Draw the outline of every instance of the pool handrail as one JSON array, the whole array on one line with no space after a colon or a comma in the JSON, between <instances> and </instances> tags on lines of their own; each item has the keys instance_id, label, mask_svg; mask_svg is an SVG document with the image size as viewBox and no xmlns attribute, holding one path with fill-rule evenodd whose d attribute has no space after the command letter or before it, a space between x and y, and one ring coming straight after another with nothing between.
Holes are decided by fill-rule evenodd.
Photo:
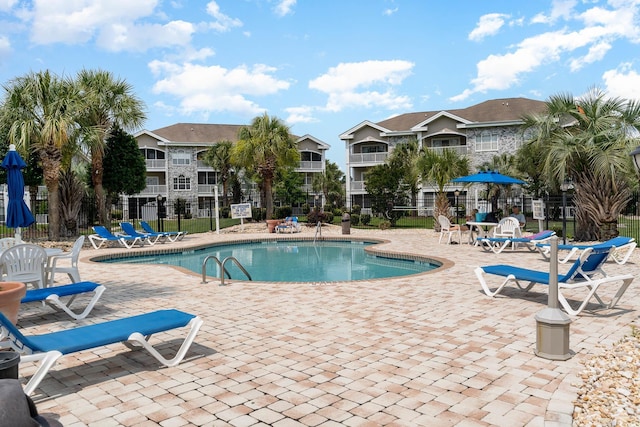
<instances>
[{"instance_id":1,"label":"pool handrail","mask_svg":"<svg viewBox=\"0 0 640 427\"><path fill-rule=\"evenodd\" d=\"M203 260L202 267L202 284L208 283L206 280L206 265L209 260L212 259L217 263L220 268L220 286L224 286L224 278L225 272L229 279L231 279L231 275L225 266L226 262L230 260L235 262L238 268L240 268L250 281L252 280L252 277L236 258L232 256L225 258L222 262L214 255L209 255Z\"/></svg>"}]
</instances>

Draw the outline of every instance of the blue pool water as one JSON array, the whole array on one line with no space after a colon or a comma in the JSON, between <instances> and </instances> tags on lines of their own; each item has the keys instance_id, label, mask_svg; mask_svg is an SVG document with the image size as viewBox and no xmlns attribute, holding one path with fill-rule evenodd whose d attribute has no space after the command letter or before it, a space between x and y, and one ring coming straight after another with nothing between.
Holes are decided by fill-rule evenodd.
<instances>
[{"instance_id":1,"label":"blue pool water","mask_svg":"<svg viewBox=\"0 0 640 427\"><path fill-rule=\"evenodd\" d=\"M367 254L364 249L371 242L331 241L267 241L213 246L208 248L185 252L155 255L126 257L109 259L103 262L126 263L165 264L182 267L198 274L202 274L202 263L207 256L214 255L221 261L230 256L236 258L244 267L255 281L284 282L319 282L348 281L402 276L425 272L440 266L437 262L407 260L384 257ZM245 275L233 263L228 261L225 265L234 280L247 280ZM207 276L220 277L219 266L211 259L207 264Z\"/></svg>"}]
</instances>

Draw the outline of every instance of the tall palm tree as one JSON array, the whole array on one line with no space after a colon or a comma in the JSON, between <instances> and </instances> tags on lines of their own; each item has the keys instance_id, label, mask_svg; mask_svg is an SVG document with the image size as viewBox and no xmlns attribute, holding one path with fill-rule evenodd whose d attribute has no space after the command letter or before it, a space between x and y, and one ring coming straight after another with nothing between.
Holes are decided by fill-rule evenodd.
<instances>
[{"instance_id":1,"label":"tall palm tree","mask_svg":"<svg viewBox=\"0 0 640 427\"><path fill-rule=\"evenodd\" d=\"M437 219L438 215L444 215L449 217L450 207L449 201L444 190L445 186L453 179L460 176L469 175L470 163L468 158L460 155L455 150L446 149L439 151L423 148L416 162L416 165L421 177L422 181L434 185L437 191L434 211L433 216Z\"/></svg>"},{"instance_id":2,"label":"tall palm tree","mask_svg":"<svg viewBox=\"0 0 640 427\"><path fill-rule=\"evenodd\" d=\"M344 175L337 164L327 160L325 162L325 168L322 173L313 175L312 188L314 192L322 192L327 203L331 205L343 206L345 189L344 190L343 179Z\"/></svg>"},{"instance_id":3,"label":"tall palm tree","mask_svg":"<svg viewBox=\"0 0 640 427\"><path fill-rule=\"evenodd\" d=\"M231 161L231 154L233 143L228 140L223 140L210 147L205 154L205 160L213 169L217 171L223 186L223 206L228 206L228 187L229 179L233 169L233 164Z\"/></svg>"},{"instance_id":4,"label":"tall palm tree","mask_svg":"<svg viewBox=\"0 0 640 427\"><path fill-rule=\"evenodd\" d=\"M533 137L527 142L541 146L544 153L544 171L556 188L567 176L573 180L575 192L577 231L575 236L577 240L607 239L617 235L617 218L631 196L630 179L635 178L629 154L637 144L632 133L640 131L640 103L609 97L601 90L593 88L578 99L569 94L554 95L549 98L545 114L525 117L524 128L533 131Z\"/></svg>"},{"instance_id":5,"label":"tall palm tree","mask_svg":"<svg viewBox=\"0 0 640 427\"><path fill-rule=\"evenodd\" d=\"M19 147L38 153L48 194L49 227L48 232L50 240L60 240L60 212L59 183L63 152L70 141L70 136L77 128L76 116L79 96L78 90L69 79L59 77L48 71L32 72L12 80L4 87L5 95L2 105L1 118L4 123L10 123L9 139Z\"/></svg>"},{"instance_id":6,"label":"tall palm tree","mask_svg":"<svg viewBox=\"0 0 640 427\"><path fill-rule=\"evenodd\" d=\"M91 154L91 177L97 202L98 222L106 226L108 219L108 214L106 204L106 196L103 186L103 178L104 174L103 161L106 142L112 129L116 126L126 131L134 130L142 125L146 119L144 102L133 94L133 87L124 80L116 78L111 72L100 70L91 70L83 69L78 74L76 80L79 89L83 95L82 99L83 105L82 114L79 118L84 136L84 142Z\"/></svg>"},{"instance_id":7,"label":"tall palm tree","mask_svg":"<svg viewBox=\"0 0 640 427\"><path fill-rule=\"evenodd\" d=\"M266 218L271 219L273 215L273 182L277 169L289 166L298 166L300 157L295 141L290 134L289 127L284 124L276 117L270 117L265 113L253 119L250 126L242 127L239 132L239 139L232 152L232 161L244 167L248 170L254 170L262 179L262 187L265 202Z\"/></svg>"}]
</instances>

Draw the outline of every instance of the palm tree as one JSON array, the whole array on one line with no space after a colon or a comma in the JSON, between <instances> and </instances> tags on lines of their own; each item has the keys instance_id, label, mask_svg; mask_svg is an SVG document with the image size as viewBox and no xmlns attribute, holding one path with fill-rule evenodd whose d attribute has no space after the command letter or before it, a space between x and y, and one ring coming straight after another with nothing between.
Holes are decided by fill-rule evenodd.
<instances>
[{"instance_id":1,"label":"palm tree","mask_svg":"<svg viewBox=\"0 0 640 427\"><path fill-rule=\"evenodd\" d=\"M405 184L408 185L411 196L411 202L412 206L417 207L417 197L419 190L420 175L416 163L420 155L417 139L412 139L408 141L397 145L391 153L390 156L390 161L397 165L400 165L403 170L404 180Z\"/></svg>"},{"instance_id":2,"label":"palm tree","mask_svg":"<svg viewBox=\"0 0 640 427\"><path fill-rule=\"evenodd\" d=\"M502 154L493 156L492 160L484 163L480 166L480 170L487 171L497 171L504 175L517 178L522 178L522 174L517 166L516 156L508 153L504 153ZM487 190L487 199L491 201L491 207L493 212L498 212L498 201L502 195L502 191L505 190L507 195L511 195L512 189L512 185L488 185ZM509 213L508 211L505 216Z\"/></svg>"},{"instance_id":3,"label":"palm tree","mask_svg":"<svg viewBox=\"0 0 640 427\"><path fill-rule=\"evenodd\" d=\"M443 188L453 179L460 176L468 175L470 170L469 161L467 157L459 155L455 150L445 149L440 152L423 147L416 162L416 166L423 182L435 185L437 192L435 206L433 215L436 220L439 215L443 215L449 217L450 207L449 201Z\"/></svg>"},{"instance_id":4,"label":"palm tree","mask_svg":"<svg viewBox=\"0 0 640 427\"><path fill-rule=\"evenodd\" d=\"M248 170L254 170L262 179L262 188L265 202L266 218L271 219L273 215L273 182L277 169L289 166L298 166L300 157L295 141L290 135L289 127L285 125L276 117L271 118L266 113L253 119L249 127L242 127L239 132L239 139L232 152L232 161L244 167Z\"/></svg>"},{"instance_id":5,"label":"palm tree","mask_svg":"<svg viewBox=\"0 0 640 427\"><path fill-rule=\"evenodd\" d=\"M69 79L58 77L48 71L32 72L12 80L4 87L6 93L2 104L1 118L4 123L10 123L9 139L19 147L38 153L48 194L49 227L48 232L50 240L60 240L60 212L59 183L63 153L70 140L70 135L77 129L76 112L79 96L78 90Z\"/></svg>"},{"instance_id":6,"label":"palm tree","mask_svg":"<svg viewBox=\"0 0 640 427\"><path fill-rule=\"evenodd\" d=\"M223 140L210 147L205 154L205 162L218 172L223 186L223 206L228 206L228 187L229 179L233 169L233 165L231 161L231 154L233 143L228 140Z\"/></svg>"},{"instance_id":7,"label":"palm tree","mask_svg":"<svg viewBox=\"0 0 640 427\"><path fill-rule=\"evenodd\" d=\"M106 206L106 196L103 186L103 178L104 174L103 161L106 142L115 125L126 131L134 130L142 125L146 119L144 103L133 94L133 87L124 80L115 78L111 72L100 70L88 70L84 69L78 73L76 80L79 89L83 95L82 100L83 104L82 113L79 119L84 137L84 142L91 154L91 176L97 204L98 222L103 225L107 224L108 214Z\"/></svg>"},{"instance_id":8,"label":"palm tree","mask_svg":"<svg viewBox=\"0 0 640 427\"><path fill-rule=\"evenodd\" d=\"M327 160L325 162L325 168L323 172L319 174L317 173L313 175L312 186L313 191L317 193L322 192L327 203L333 206L343 206L344 198L344 191L343 179L344 175L337 164Z\"/></svg>"},{"instance_id":9,"label":"palm tree","mask_svg":"<svg viewBox=\"0 0 640 427\"><path fill-rule=\"evenodd\" d=\"M543 147L543 169L555 188L567 177L572 178L575 188L576 216L577 226L575 239L582 240L608 239L617 235L617 218L631 196L630 181L635 177L629 154L637 144L632 133L640 131L640 103L609 97L601 90L592 88L583 96L576 98L569 94L552 95L547 102L546 114L525 117L524 128L534 133L528 143Z\"/></svg>"}]
</instances>

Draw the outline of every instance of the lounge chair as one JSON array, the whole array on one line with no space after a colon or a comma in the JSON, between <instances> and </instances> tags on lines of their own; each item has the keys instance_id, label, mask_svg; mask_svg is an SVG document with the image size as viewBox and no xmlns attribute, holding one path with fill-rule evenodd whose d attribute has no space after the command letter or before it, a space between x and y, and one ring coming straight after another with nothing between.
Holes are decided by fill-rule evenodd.
<instances>
[{"instance_id":1,"label":"lounge chair","mask_svg":"<svg viewBox=\"0 0 640 427\"><path fill-rule=\"evenodd\" d=\"M600 243L589 245L558 245L558 251L568 251L567 255L558 259L559 263L567 263L575 254L580 252L587 248L605 248L610 249L610 258L621 265L626 263L637 245L634 238L619 236ZM536 244L536 247L543 256L543 257L548 259L550 254L550 244L541 242Z\"/></svg>"},{"instance_id":2,"label":"lounge chair","mask_svg":"<svg viewBox=\"0 0 640 427\"><path fill-rule=\"evenodd\" d=\"M614 308L634 278L632 274L613 276L607 276L602 267L609 255L609 249L603 248L587 248L580 255L565 275L558 274L558 300L567 313L571 315L578 315L586 306L593 297L605 308ZM528 291L536 284L549 285L550 276L548 272L541 271L507 265L492 265L476 268L475 273L486 295L493 297L502 291L507 284L514 283L522 290ZM573 308L569 303L563 293L564 290L584 288L587 290L587 295L577 308ZM598 289L603 285L620 281L622 282L615 295L608 304L604 303L597 293ZM491 290L485 279L484 274L504 277L503 281L495 290ZM604 276L601 278L594 277L600 274ZM530 282L525 286L520 282Z\"/></svg>"},{"instance_id":3,"label":"lounge chair","mask_svg":"<svg viewBox=\"0 0 640 427\"><path fill-rule=\"evenodd\" d=\"M158 232L154 230L148 222L144 221L140 221L140 224L144 231L145 232L151 235L156 235L161 234L166 236L169 240L171 242L182 240L187 233L186 231L178 231Z\"/></svg>"},{"instance_id":4,"label":"lounge chair","mask_svg":"<svg viewBox=\"0 0 640 427\"><path fill-rule=\"evenodd\" d=\"M112 233L104 226L92 226L93 229L96 234L90 235L88 236L90 242L95 249L98 249L108 242L117 242L121 245L129 249L137 244L144 245L145 240L144 240L137 236L124 235L120 234L116 235Z\"/></svg>"},{"instance_id":5,"label":"lounge chair","mask_svg":"<svg viewBox=\"0 0 640 427\"><path fill-rule=\"evenodd\" d=\"M71 284L44 288L42 289L28 290L25 296L21 301L22 303L39 302L44 302L54 307L59 308L73 318L77 320L85 318L91 311L105 290L105 286L92 282L79 282ZM78 313L73 311L70 306L79 295L93 293L93 295L83 311ZM72 297L65 303L59 298Z\"/></svg>"},{"instance_id":6,"label":"lounge chair","mask_svg":"<svg viewBox=\"0 0 640 427\"><path fill-rule=\"evenodd\" d=\"M301 227L298 221L298 217L286 217L283 223L277 225L275 229L276 233L292 233L301 231Z\"/></svg>"},{"instance_id":7,"label":"lounge chair","mask_svg":"<svg viewBox=\"0 0 640 427\"><path fill-rule=\"evenodd\" d=\"M151 246L158 242L164 243L167 239L166 235L161 233L157 233L153 234L149 233L141 233L137 231L133 225L129 222L121 222L120 225L123 231L123 233L130 236L139 237L143 240L147 240Z\"/></svg>"},{"instance_id":8,"label":"lounge chair","mask_svg":"<svg viewBox=\"0 0 640 427\"><path fill-rule=\"evenodd\" d=\"M543 231L529 236L515 237L478 237L477 240L478 244L484 249L488 251L492 251L497 254L501 253L506 247L510 246L514 249L521 244L528 248L529 250L534 251L538 249L536 245L547 241L556 234L555 231L545 230Z\"/></svg>"},{"instance_id":9,"label":"lounge chair","mask_svg":"<svg viewBox=\"0 0 640 427\"><path fill-rule=\"evenodd\" d=\"M59 358L66 354L87 350L120 342L138 344L144 348L161 363L166 366L175 366L179 364L186 354L202 324L202 320L198 316L172 309L155 311L140 315L54 332L28 336L24 335L0 312L0 326L7 337L12 348L21 354L21 362L39 362L38 368L25 387L25 394L31 394ZM167 359L158 352L148 341L151 335L190 325L190 330L176 354L172 359Z\"/></svg>"}]
</instances>

